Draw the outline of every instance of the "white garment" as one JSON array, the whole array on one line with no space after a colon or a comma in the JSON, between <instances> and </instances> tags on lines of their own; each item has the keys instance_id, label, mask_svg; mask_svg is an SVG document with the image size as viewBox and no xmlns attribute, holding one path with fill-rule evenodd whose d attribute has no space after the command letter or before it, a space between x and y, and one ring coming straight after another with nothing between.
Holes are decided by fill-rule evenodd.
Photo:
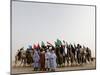
<instances>
[{"instance_id":1,"label":"white garment","mask_svg":"<svg viewBox=\"0 0 100 75\"><path fill-rule=\"evenodd\" d=\"M39 67L39 63L40 57L37 51L35 49L33 57L34 64L33 65L34 68L38 68Z\"/></svg>"},{"instance_id":2,"label":"white garment","mask_svg":"<svg viewBox=\"0 0 100 75\"><path fill-rule=\"evenodd\" d=\"M45 54L45 68L50 68L50 52L48 50Z\"/></svg>"},{"instance_id":3,"label":"white garment","mask_svg":"<svg viewBox=\"0 0 100 75\"><path fill-rule=\"evenodd\" d=\"M56 59L57 58L55 53L53 52L51 52L50 59L50 68L52 69L56 69L57 66Z\"/></svg>"},{"instance_id":4,"label":"white garment","mask_svg":"<svg viewBox=\"0 0 100 75\"><path fill-rule=\"evenodd\" d=\"M67 54L67 49L65 45L65 54Z\"/></svg>"}]
</instances>

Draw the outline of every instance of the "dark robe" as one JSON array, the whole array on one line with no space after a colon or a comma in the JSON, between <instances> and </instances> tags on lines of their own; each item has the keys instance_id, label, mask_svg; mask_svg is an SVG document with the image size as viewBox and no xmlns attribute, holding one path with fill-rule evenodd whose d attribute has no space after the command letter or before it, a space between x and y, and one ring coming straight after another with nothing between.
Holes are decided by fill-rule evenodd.
<instances>
[{"instance_id":1,"label":"dark robe","mask_svg":"<svg viewBox=\"0 0 100 75\"><path fill-rule=\"evenodd\" d=\"M40 68L41 70L45 70L45 52L40 52Z\"/></svg>"}]
</instances>

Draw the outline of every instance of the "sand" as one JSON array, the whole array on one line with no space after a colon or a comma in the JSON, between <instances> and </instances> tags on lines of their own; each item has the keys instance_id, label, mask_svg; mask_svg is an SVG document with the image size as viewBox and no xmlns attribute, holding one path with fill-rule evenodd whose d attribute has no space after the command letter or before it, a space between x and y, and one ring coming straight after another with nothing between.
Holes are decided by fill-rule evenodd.
<instances>
[{"instance_id":1,"label":"sand","mask_svg":"<svg viewBox=\"0 0 100 75\"><path fill-rule=\"evenodd\" d=\"M85 64L78 66L68 66L56 68L57 73L59 71L68 71L79 70L83 70L96 69L96 64L94 60L93 62ZM33 67L28 67L30 66L25 67L21 66L16 66L18 67L13 66L11 70L12 75L13 74L17 74L30 73L34 73L32 74L36 73L40 73L49 72L47 71L35 71L34 72Z\"/></svg>"}]
</instances>

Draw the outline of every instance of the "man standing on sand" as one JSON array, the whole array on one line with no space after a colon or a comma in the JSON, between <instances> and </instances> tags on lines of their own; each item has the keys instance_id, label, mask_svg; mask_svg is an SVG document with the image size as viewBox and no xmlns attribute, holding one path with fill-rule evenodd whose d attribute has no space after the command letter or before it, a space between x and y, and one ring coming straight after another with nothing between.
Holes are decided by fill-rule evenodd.
<instances>
[{"instance_id":1,"label":"man standing on sand","mask_svg":"<svg viewBox=\"0 0 100 75\"><path fill-rule=\"evenodd\" d=\"M34 61L33 66L35 71L37 71L39 67L39 63L40 57L37 51L38 50L34 50L33 59L33 63Z\"/></svg>"},{"instance_id":2,"label":"man standing on sand","mask_svg":"<svg viewBox=\"0 0 100 75\"><path fill-rule=\"evenodd\" d=\"M50 68L50 53L49 49L47 49L45 55L45 66L46 70L48 70L49 72Z\"/></svg>"},{"instance_id":3,"label":"man standing on sand","mask_svg":"<svg viewBox=\"0 0 100 75\"><path fill-rule=\"evenodd\" d=\"M50 67L51 71L55 71L55 70L57 66L56 59L57 57L54 51L55 50L52 50L50 56Z\"/></svg>"},{"instance_id":4,"label":"man standing on sand","mask_svg":"<svg viewBox=\"0 0 100 75\"><path fill-rule=\"evenodd\" d=\"M40 53L40 69L41 71L45 71L45 51L42 49Z\"/></svg>"}]
</instances>

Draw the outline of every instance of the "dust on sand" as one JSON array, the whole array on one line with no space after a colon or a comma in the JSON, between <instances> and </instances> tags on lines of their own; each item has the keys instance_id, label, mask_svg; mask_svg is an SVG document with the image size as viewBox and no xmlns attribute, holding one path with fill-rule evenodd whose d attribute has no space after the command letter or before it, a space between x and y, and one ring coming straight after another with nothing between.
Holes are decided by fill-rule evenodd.
<instances>
[{"instance_id":1,"label":"dust on sand","mask_svg":"<svg viewBox=\"0 0 100 75\"><path fill-rule=\"evenodd\" d=\"M83 70L96 69L96 64L94 60L93 62L84 64L83 65L75 66L68 66L56 68L57 73L58 72L61 71L68 71L79 70ZM25 67L19 66L20 67L16 66L17 67L13 66L12 65L11 74L20 74L27 73L25 74L32 73L44 73L49 71L35 71L34 72L33 67L28 67L30 66Z\"/></svg>"}]
</instances>

